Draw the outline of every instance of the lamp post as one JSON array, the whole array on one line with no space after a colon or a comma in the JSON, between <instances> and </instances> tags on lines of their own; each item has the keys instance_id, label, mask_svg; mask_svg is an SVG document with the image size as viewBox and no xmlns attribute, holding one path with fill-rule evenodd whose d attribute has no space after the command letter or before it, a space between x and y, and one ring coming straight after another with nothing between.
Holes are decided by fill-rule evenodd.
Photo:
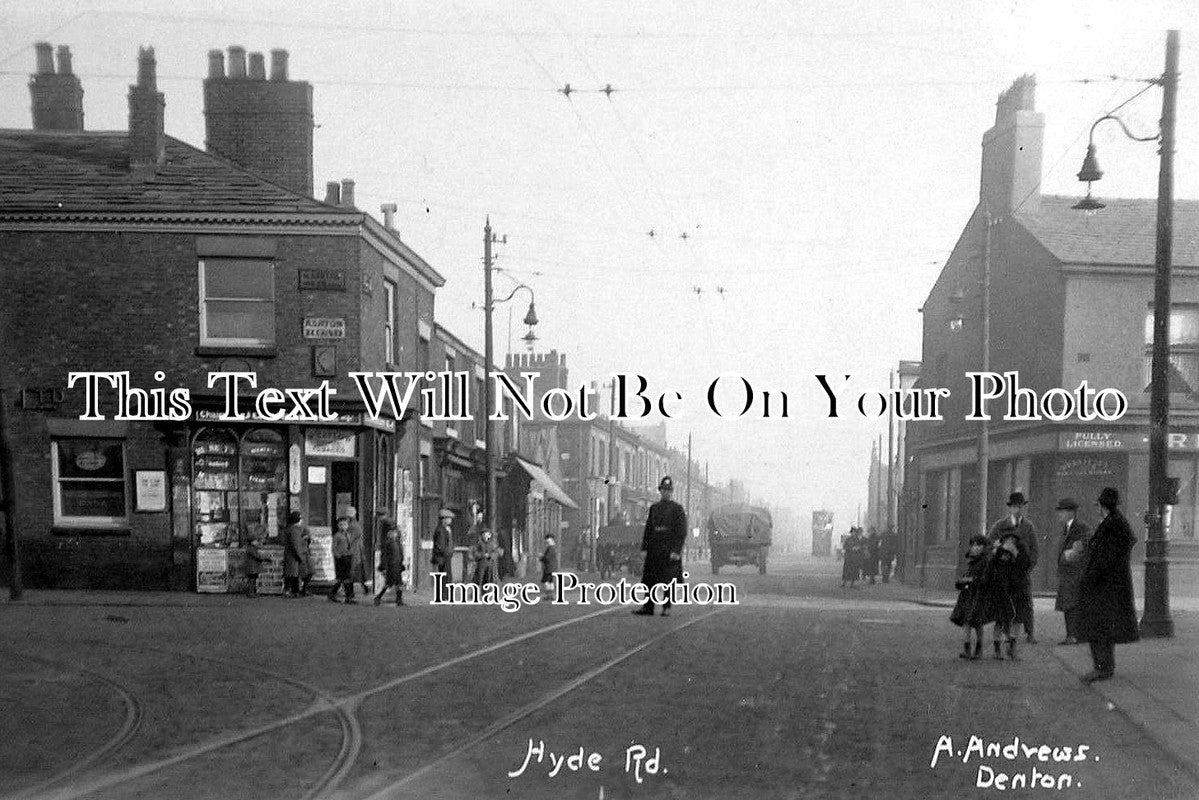
<instances>
[{"instance_id":1,"label":"lamp post","mask_svg":"<svg viewBox=\"0 0 1199 800\"><path fill-rule=\"evenodd\" d=\"M533 290L521 282L504 299L496 300L493 293L492 273L495 269L493 262L492 245L496 243L506 243L506 236L500 238L493 233L488 216L484 230L484 255L485 375L484 389L485 405L484 436L485 480L485 526L495 532L496 504L495 467L493 456L492 417L493 411L492 366L494 362L493 323L493 311L495 306L509 301L522 289L530 293L530 303L523 322L530 329L523 339L531 350L537 337L532 329L538 324L535 308L535 296Z\"/></svg>"},{"instance_id":2,"label":"lamp post","mask_svg":"<svg viewBox=\"0 0 1199 800\"><path fill-rule=\"evenodd\" d=\"M1135 137L1119 118L1110 113L1093 123L1086 156L1078 178L1088 184L1087 196L1073 207L1090 212L1103 208L1104 204L1092 198L1091 183L1103 177L1097 161L1093 135L1095 127L1105 120L1114 119L1128 137L1139 141L1160 140L1160 163L1158 185L1153 313L1153 331L1150 394L1149 481L1149 506L1145 519L1148 529L1144 569L1144 611L1140 627L1143 637L1173 637L1173 622L1170 616L1166 519L1166 505L1171 503L1168 472L1167 438L1169 422L1169 341L1173 224L1173 173L1180 37L1178 30L1170 30L1167 34L1164 74L1156 82L1163 87L1163 100L1159 134L1151 137Z\"/></svg>"}]
</instances>

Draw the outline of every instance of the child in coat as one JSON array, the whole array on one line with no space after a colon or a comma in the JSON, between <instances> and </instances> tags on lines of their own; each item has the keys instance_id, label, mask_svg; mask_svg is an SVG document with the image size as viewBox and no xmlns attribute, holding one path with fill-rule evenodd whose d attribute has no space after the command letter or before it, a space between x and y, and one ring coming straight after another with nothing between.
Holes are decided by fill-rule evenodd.
<instances>
[{"instance_id":1,"label":"child in coat","mask_svg":"<svg viewBox=\"0 0 1199 800\"><path fill-rule=\"evenodd\" d=\"M337 519L337 527L332 536L332 552L335 569L335 581L328 595L329 601L336 602L339 589L344 586L346 604L355 604L352 565L353 560L349 535L351 519L344 516Z\"/></svg>"},{"instance_id":2,"label":"child in coat","mask_svg":"<svg viewBox=\"0 0 1199 800\"><path fill-rule=\"evenodd\" d=\"M551 592L553 588L553 575L560 569L559 558L554 534L546 534L545 539L546 548L540 559L542 566L541 582L545 593Z\"/></svg>"},{"instance_id":3,"label":"child in coat","mask_svg":"<svg viewBox=\"0 0 1199 800\"><path fill-rule=\"evenodd\" d=\"M981 656L983 628L986 622L982 599L984 575L987 566L986 537L980 534L971 536L964 575L956 581L955 586L959 591L959 595L950 617L950 621L964 629L963 651L959 654L960 658L978 660ZM973 645L971 640L973 632Z\"/></svg>"},{"instance_id":4,"label":"child in coat","mask_svg":"<svg viewBox=\"0 0 1199 800\"><path fill-rule=\"evenodd\" d=\"M260 540L256 535L250 538L246 550L246 558L245 565L247 581L246 596L257 596L257 585L260 569L260 564L268 559L260 554L259 548Z\"/></svg>"},{"instance_id":5,"label":"child in coat","mask_svg":"<svg viewBox=\"0 0 1199 800\"><path fill-rule=\"evenodd\" d=\"M1016 624L1023 624L1025 620L1023 616L1028 601L1024 577L1029 568L1029 557L1019 536L1012 531L1001 538L989 560L984 583L984 593L987 619L994 622L993 638L994 658L1002 660L1000 636L1006 638L1008 659L1016 660L1016 640L1012 632Z\"/></svg>"},{"instance_id":6,"label":"child in coat","mask_svg":"<svg viewBox=\"0 0 1199 800\"><path fill-rule=\"evenodd\" d=\"M382 574L383 586L374 599L375 606L381 605L383 596L389 587L395 587L396 606L403 606L403 574L406 570L402 545L400 541L398 528L393 524L388 524L385 533L385 539L380 550L380 562L377 570Z\"/></svg>"}]
</instances>

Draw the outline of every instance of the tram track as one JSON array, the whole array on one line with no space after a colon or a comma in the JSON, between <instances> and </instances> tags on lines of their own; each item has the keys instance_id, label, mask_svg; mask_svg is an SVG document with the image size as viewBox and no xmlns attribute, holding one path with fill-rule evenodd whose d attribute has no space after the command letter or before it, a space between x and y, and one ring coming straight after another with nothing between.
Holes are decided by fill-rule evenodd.
<instances>
[{"instance_id":1,"label":"tram track","mask_svg":"<svg viewBox=\"0 0 1199 800\"><path fill-rule=\"evenodd\" d=\"M49 777L10 796L11 800L26 800L62 783L95 765L119 751L136 736L144 719L144 707L137 695L125 686L100 672L80 665L28 654L2 647L0 651L14 657L63 671L79 673L103 684L115 692L125 706L125 715L119 728L106 742L69 766Z\"/></svg>"},{"instance_id":2,"label":"tram track","mask_svg":"<svg viewBox=\"0 0 1199 800\"><path fill-rule=\"evenodd\" d=\"M536 699L505 715L436 758L370 794L361 800L396 800L404 796L403 792L425 775L514 725L659 642L685 629L720 613L722 609L715 609L670 628L567 681Z\"/></svg>"},{"instance_id":3,"label":"tram track","mask_svg":"<svg viewBox=\"0 0 1199 800\"><path fill-rule=\"evenodd\" d=\"M420 679L554 631L624 609L616 606L564 620L516 635L346 696L335 698L314 687L286 676L218 658L143 646L111 645L207 660L234 666L243 670L251 669L319 694L317 702L308 708L250 728L219 735L169 756L46 793L44 789L51 789L61 783L60 776L25 791L20 800L74 800L116 787L221 749L239 744L330 712L337 715L343 730L342 746L334 761L318 781L301 796L305 800L313 800L330 794L352 769L362 747L362 732L355 710L363 700ZM116 750L107 751L88 759L88 765L72 767L72 775Z\"/></svg>"}]
</instances>

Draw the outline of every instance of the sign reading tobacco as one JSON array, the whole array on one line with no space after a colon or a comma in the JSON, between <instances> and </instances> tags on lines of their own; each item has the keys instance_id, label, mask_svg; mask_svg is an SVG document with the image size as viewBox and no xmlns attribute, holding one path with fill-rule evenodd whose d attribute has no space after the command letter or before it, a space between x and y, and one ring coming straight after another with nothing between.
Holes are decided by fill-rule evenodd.
<instances>
[{"instance_id":1,"label":"sign reading tobacco","mask_svg":"<svg viewBox=\"0 0 1199 800\"><path fill-rule=\"evenodd\" d=\"M345 318L303 317L302 335L304 339L317 340L340 340L345 338L346 332Z\"/></svg>"}]
</instances>

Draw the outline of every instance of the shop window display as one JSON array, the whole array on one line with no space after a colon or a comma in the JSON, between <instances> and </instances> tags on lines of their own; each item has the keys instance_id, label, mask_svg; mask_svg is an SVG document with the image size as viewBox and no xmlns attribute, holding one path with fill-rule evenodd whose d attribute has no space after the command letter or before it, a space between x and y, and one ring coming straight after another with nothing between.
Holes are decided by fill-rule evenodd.
<instances>
[{"instance_id":1,"label":"shop window display","mask_svg":"<svg viewBox=\"0 0 1199 800\"><path fill-rule=\"evenodd\" d=\"M282 558L281 537L286 525L287 505L287 465L285 441L280 433L267 429L253 429L241 434L230 429L206 428L194 435L192 451L193 484L192 515L197 553L197 590L204 592L238 591L244 583L246 546L255 538L262 547L260 551L271 560L259 568L267 574L274 574L274 555ZM259 591L270 593L274 582L260 578Z\"/></svg>"}]
</instances>

